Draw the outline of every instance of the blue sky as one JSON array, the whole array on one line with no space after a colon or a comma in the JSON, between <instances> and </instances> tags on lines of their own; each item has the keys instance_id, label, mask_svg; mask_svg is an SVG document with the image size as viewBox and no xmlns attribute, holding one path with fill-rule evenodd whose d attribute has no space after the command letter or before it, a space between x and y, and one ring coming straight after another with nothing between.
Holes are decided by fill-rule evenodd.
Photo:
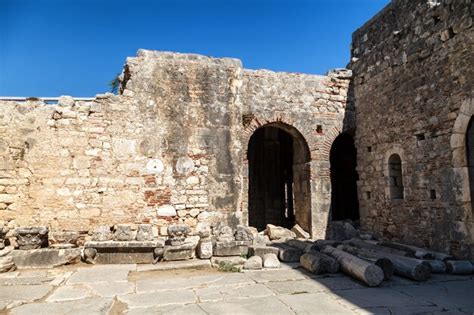
<instances>
[{"instance_id":1,"label":"blue sky","mask_svg":"<svg viewBox=\"0 0 474 315\"><path fill-rule=\"evenodd\" d=\"M321 74L332 68L345 67L350 57L351 34L386 5L390 0L188 0L127 0L0 0L0 96L49 96L70 95L78 97L91 96L108 91L108 82L121 70L127 56L134 56L139 48L196 53L218 57L233 57L241 59L246 68Z\"/></svg>"}]
</instances>

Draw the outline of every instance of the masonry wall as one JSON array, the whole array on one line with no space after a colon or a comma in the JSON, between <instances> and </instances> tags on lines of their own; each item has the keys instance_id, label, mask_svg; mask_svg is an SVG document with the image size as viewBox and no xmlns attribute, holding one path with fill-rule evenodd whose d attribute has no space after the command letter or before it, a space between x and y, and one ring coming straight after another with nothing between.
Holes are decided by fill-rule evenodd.
<instances>
[{"instance_id":1,"label":"masonry wall","mask_svg":"<svg viewBox=\"0 0 474 315\"><path fill-rule=\"evenodd\" d=\"M359 193L362 228L375 232L377 236L448 251L459 256L474 256L474 233L473 212L471 208L465 154L465 134L470 117L474 114L473 92L474 82L474 33L473 22L474 4L470 1L452 1L394 0L380 13L353 34L351 69L354 75L353 86L357 125L355 142L358 150ZM388 159L393 153L401 156L404 192L404 200L391 199L389 187Z\"/></svg>"},{"instance_id":2,"label":"masonry wall","mask_svg":"<svg viewBox=\"0 0 474 315\"><path fill-rule=\"evenodd\" d=\"M268 122L281 122L302 134L311 151L311 177L310 206L305 209L314 232L321 233L326 224L330 190L328 176L330 145L341 129L350 74L345 71L337 71L326 77L294 74L283 74L266 71L244 71L239 60L227 58L215 59L197 55L168 53L140 50L137 57L128 58L121 79L121 95L98 95L94 101L84 102L62 97L57 105L48 105L40 101L14 102L0 102L0 222L11 227L45 225L54 230L70 230L90 231L99 225L153 223L162 235L170 223L182 222L194 227L201 221L214 225L247 223L246 151L249 137L257 127ZM322 125L322 131L316 133L317 125Z\"/></svg>"},{"instance_id":3,"label":"masonry wall","mask_svg":"<svg viewBox=\"0 0 474 315\"><path fill-rule=\"evenodd\" d=\"M350 71L341 69L330 72L327 76L320 76L290 73L277 73L264 70L252 71L248 70L244 71L242 93L244 126L242 143L244 150L248 148L249 139L256 129L267 124L272 124L281 128L293 135L293 139L302 139L299 145L307 147L310 156L307 161L299 163L294 169L295 174L301 174L300 178L295 175L294 194L300 193L304 195L302 203L295 203L295 212L297 220L303 227L315 237L325 238L329 215L331 195L329 152L333 141L343 130L351 127L352 123L344 123L347 112L347 96L351 75ZM243 210L247 209L248 171L248 160L244 154L243 187ZM303 185L306 181L310 184L308 188Z\"/></svg>"}]
</instances>

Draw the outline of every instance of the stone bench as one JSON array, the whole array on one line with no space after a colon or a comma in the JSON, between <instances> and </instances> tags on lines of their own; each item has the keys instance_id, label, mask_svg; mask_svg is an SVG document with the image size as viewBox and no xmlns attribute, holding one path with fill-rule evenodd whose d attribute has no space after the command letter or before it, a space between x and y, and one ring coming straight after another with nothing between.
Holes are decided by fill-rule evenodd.
<instances>
[{"instance_id":1,"label":"stone bench","mask_svg":"<svg viewBox=\"0 0 474 315\"><path fill-rule=\"evenodd\" d=\"M84 244L84 252L83 256L85 261L90 263L105 264L143 264L156 263L163 255L163 251L165 240L160 238L159 240L147 241L89 241Z\"/></svg>"}]
</instances>

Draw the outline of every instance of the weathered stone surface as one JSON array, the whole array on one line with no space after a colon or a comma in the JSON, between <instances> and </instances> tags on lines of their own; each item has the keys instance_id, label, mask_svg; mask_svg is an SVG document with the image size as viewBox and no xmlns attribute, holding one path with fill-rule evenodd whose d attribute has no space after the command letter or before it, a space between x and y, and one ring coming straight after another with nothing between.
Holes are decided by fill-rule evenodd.
<instances>
[{"instance_id":1,"label":"weathered stone surface","mask_svg":"<svg viewBox=\"0 0 474 315\"><path fill-rule=\"evenodd\" d=\"M8 234L9 229L5 227L0 227L0 250L4 249L5 247L5 239L7 232Z\"/></svg>"},{"instance_id":2,"label":"weathered stone surface","mask_svg":"<svg viewBox=\"0 0 474 315\"><path fill-rule=\"evenodd\" d=\"M152 241L154 237L153 234L152 225L150 224L139 224L138 227L136 238L137 241Z\"/></svg>"},{"instance_id":3,"label":"weathered stone surface","mask_svg":"<svg viewBox=\"0 0 474 315\"><path fill-rule=\"evenodd\" d=\"M18 268L50 268L68 264L72 264L80 262L81 249L77 248L67 249L52 249L45 248L41 249L25 250L20 251L16 250L10 254Z\"/></svg>"},{"instance_id":4,"label":"weathered stone surface","mask_svg":"<svg viewBox=\"0 0 474 315\"><path fill-rule=\"evenodd\" d=\"M187 236L191 231L189 227L186 225L172 225L168 227L167 232L169 237L168 242L169 240L170 245L179 245L183 244Z\"/></svg>"},{"instance_id":5,"label":"weathered stone surface","mask_svg":"<svg viewBox=\"0 0 474 315\"><path fill-rule=\"evenodd\" d=\"M79 300L50 303L36 303L23 305L15 308L10 312L13 314L19 315L40 314L68 314L68 313L81 315L96 314L105 314L112 307L113 299L109 298L88 298Z\"/></svg>"},{"instance_id":6,"label":"weathered stone surface","mask_svg":"<svg viewBox=\"0 0 474 315\"><path fill-rule=\"evenodd\" d=\"M6 256L11 253L14 249L13 246L9 246L7 247L6 247L0 250L0 257L2 257Z\"/></svg>"},{"instance_id":7,"label":"weathered stone surface","mask_svg":"<svg viewBox=\"0 0 474 315\"><path fill-rule=\"evenodd\" d=\"M262 269L263 261L261 257L259 256L252 256L245 262L243 268L249 270L257 270Z\"/></svg>"},{"instance_id":8,"label":"weathered stone surface","mask_svg":"<svg viewBox=\"0 0 474 315\"><path fill-rule=\"evenodd\" d=\"M239 224L236 228L235 235L235 240L238 241L247 241L252 242L254 238L254 235L251 229L247 227L240 225Z\"/></svg>"},{"instance_id":9,"label":"weathered stone surface","mask_svg":"<svg viewBox=\"0 0 474 315\"><path fill-rule=\"evenodd\" d=\"M170 205L163 205L165 206L160 206L157 210L157 215L159 216L168 217L172 217L177 215L176 209L174 206Z\"/></svg>"},{"instance_id":10,"label":"weathered stone surface","mask_svg":"<svg viewBox=\"0 0 474 315\"><path fill-rule=\"evenodd\" d=\"M362 229L374 233L376 237L429 248L463 257L474 256L472 219L468 219L464 214L471 213L469 202L472 198L472 175L468 169L467 149L471 144L466 138L472 113L472 88L474 81L474 68L463 61L469 60L473 44L472 4L468 2L459 2L454 6L444 1L415 1L403 0L390 3L381 13L353 34L352 60L349 66L353 72L354 107L357 119L357 130L354 137L357 150L358 190ZM397 155L401 161L401 182L390 181L389 158ZM449 77L466 78L461 80L444 80ZM396 196L392 193L397 189L402 193ZM384 130L383 135L379 134L378 130ZM435 22L427 24L428 19ZM448 200L449 208L444 206Z\"/></svg>"},{"instance_id":11,"label":"weathered stone surface","mask_svg":"<svg viewBox=\"0 0 474 315\"><path fill-rule=\"evenodd\" d=\"M213 245L211 241L200 241L198 244L196 251L197 257L201 259L208 259L212 257L213 253Z\"/></svg>"},{"instance_id":12,"label":"weathered stone surface","mask_svg":"<svg viewBox=\"0 0 474 315\"><path fill-rule=\"evenodd\" d=\"M16 266L12 257L10 256L6 256L8 257L0 257L0 273L2 273L10 271L14 271L16 268Z\"/></svg>"},{"instance_id":13,"label":"weathered stone surface","mask_svg":"<svg viewBox=\"0 0 474 315\"><path fill-rule=\"evenodd\" d=\"M275 254L271 253L267 253L269 254L265 254L263 258L263 266L266 268L280 268L280 262Z\"/></svg>"},{"instance_id":14,"label":"weathered stone surface","mask_svg":"<svg viewBox=\"0 0 474 315\"><path fill-rule=\"evenodd\" d=\"M92 236L92 240L94 241L98 241L99 242L112 240L113 235L112 237L111 228L108 226L100 226L96 228Z\"/></svg>"},{"instance_id":15,"label":"weathered stone surface","mask_svg":"<svg viewBox=\"0 0 474 315\"><path fill-rule=\"evenodd\" d=\"M116 241L131 241L133 238L131 227L130 225L124 224L118 224L120 225L116 225L114 231L113 235L113 239Z\"/></svg>"},{"instance_id":16,"label":"weathered stone surface","mask_svg":"<svg viewBox=\"0 0 474 315\"><path fill-rule=\"evenodd\" d=\"M123 264L146 263L153 263L162 257L163 253L164 239L160 238L153 241L124 241L86 242L83 254L85 261L90 263L107 264Z\"/></svg>"},{"instance_id":17,"label":"weathered stone surface","mask_svg":"<svg viewBox=\"0 0 474 315\"><path fill-rule=\"evenodd\" d=\"M0 180L0 186L7 187L0 192L0 220L14 227L53 224L55 230L72 230L91 235L99 225L153 223L165 236L167 226L183 221L192 228L201 222L208 222L211 226L228 225L235 229L248 215L247 203L248 183L244 175L245 148L257 122L267 122L300 133L308 148L328 148L344 120L349 79L345 76L325 76L245 70L239 60L228 58L212 58L198 55L140 50L136 57L129 58L122 74L119 95L101 94L91 101L73 100L61 101L62 106L51 106L39 100L22 102L1 101L0 117L6 127L0 146L0 165L8 174ZM323 232L325 219L316 220L311 212L320 213L327 212L330 195L314 190L309 177L302 179L307 181L308 195L303 200L304 205L295 205L297 222L305 229L312 226L315 232ZM321 151L309 157L312 165L321 165L321 174L329 172L329 154ZM329 177L318 177L320 187L329 187ZM315 127L321 125L326 130L315 135ZM311 200L319 200L312 209Z\"/></svg>"},{"instance_id":18,"label":"weathered stone surface","mask_svg":"<svg viewBox=\"0 0 474 315\"><path fill-rule=\"evenodd\" d=\"M79 234L77 231L56 231L51 233L50 234L49 241L49 245L52 246L54 245L59 246L65 246L69 245L78 246Z\"/></svg>"},{"instance_id":19,"label":"weathered stone surface","mask_svg":"<svg viewBox=\"0 0 474 315\"><path fill-rule=\"evenodd\" d=\"M284 262L299 262L301 257L304 253L301 249L293 247L283 243L275 243L271 246L277 247L279 250L278 256L281 261Z\"/></svg>"},{"instance_id":20,"label":"weathered stone surface","mask_svg":"<svg viewBox=\"0 0 474 315\"><path fill-rule=\"evenodd\" d=\"M227 226L222 226L218 231L217 240L220 242L227 242L234 241L234 233L231 227Z\"/></svg>"},{"instance_id":21,"label":"weathered stone surface","mask_svg":"<svg viewBox=\"0 0 474 315\"><path fill-rule=\"evenodd\" d=\"M194 244L188 244L184 243L180 245L165 245L164 249L163 260L167 261L182 260L191 259L195 257L195 251L196 245Z\"/></svg>"},{"instance_id":22,"label":"weathered stone surface","mask_svg":"<svg viewBox=\"0 0 474 315\"><path fill-rule=\"evenodd\" d=\"M92 296L92 292L86 287L82 286L62 286L53 292L46 300L48 302L56 302L72 300L79 300L90 297Z\"/></svg>"},{"instance_id":23,"label":"weathered stone surface","mask_svg":"<svg viewBox=\"0 0 474 315\"><path fill-rule=\"evenodd\" d=\"M43 298L54 288L50 285L13 285L11 286L0 286L0 301L17 302L31 302Z\"/></svg>"},{"instance_id":24,"label":"weathered stone surface","mask_svg":"<svg viewBox=\"0 0 474 315\"><path fill-rule=\"evenodd\" d=\"M271 224L267 224L265 233L269 236L270 240L284 239L288 239L295 238L296 234L293 232L285 228L278 226L277 226Z\"/></svg>"},{"instance_id":25,"label":"weathered stone surface","mask_svg":"<svg viewBox=\"0 0 474 315\"><path fill-rule=\"evenodd\" d=\"M234 300L230 300L222 301L214 303L205 303L201 305L201 306L207 314L217 315L225 313L231 310L237 314L269 314L288 315L293 313L287 306L275 297L270 296L268 297L263 297L246 299L244 304L240 299Z\"/></svg>"},{"instance_id":26,"label":"weathered stone surface","mask_svg":"<svg viewBox=\"0 0 474 315\"><path fill-rule=\"evenodd\" d=\"M301 238L307 239L310 238L310 234L303 229L300 225L297 224L290 230L295 233L296 237Z\"/></svg>"},{"instance_id":27,"label":"weathered stone surface","mask_svg":"<svg viewBox=\"0 0 474 315\"><path fill-rule=\"evenodd\" d=\"M183 304L187 304L191 303L196 302L197 298L193 292L189 290L181 290L178 295L175 291L168 291L148 293L143 293L124 295L118 297L119 300L127 304L129 309L148 307L158 305Z\"/></svg>"},{"instance_id":28,"label":"weathered stone surface","mask_svg":"<svg viewBox=\"0 0 474 315\"><path fill-rule=\"evenodd\" d=\"M221 264L238 265L242 265L248 260L244 257L240 256L214 256L211 259L212 266L218 268Z\"/></svg>"},{"instance_id":29,"label":"weathered stone surface","mask_svg":"<svg viewBox=\"0 0 474 315\"><path fill-rule=\"evenodd\" d=\"M264 235L256 234L253 241L253 245L262 246L269 245L271 242L268 236L266 235Z\"/></svg>"},{"instance_id":30,"label":"weathered stone surface","mask_svg":"<svg viewBox=\"0 0 474 315\"><path fill-rule=\"evenodd\" d=\"M258 256L262 258L263 260L263 257L265 254L272 253L276 255L280 254L279 253L279 248L272 246L261 246L251 245L253 246L249 246L248 255L251 256Z\"/></svg>"},{"instance_id":31,"label":"weathered stone surface","mask_svg":"<svg viewBox=\"0 0 474 315\"><path fill-rule=\"evenodd\" d=\"M65 282L69 285L82 284L86 284L102 282L127 281L129 272L136 269L136 265L100 265L96 266L93 266L93 268L84 268L80 269L76 272Z\"/></svg>"},{"instance_id":32,"label":"weathered stone surface","mask_svg":"<svg viewBox=\"0 0 474 315\"><path fill-rule=\"evenodd\" d=\"M214 256L246 256L248 253L248 248L249 244L248 242L240 241L219 241L214 244L213 252Z\"/></svg>"},{"instance_id":33,"label":"weathered stone surface","mask_svg":"<svg viewBox=\"0 0 474 315\"><path fill-rule=\"evenodd\" d=\"M15 229L14 234L19 249L25 250L34 249L48 246L48 235L49 229L46 227L31 227L29 228L19 228Z\"/></svg>"}]
</instances>

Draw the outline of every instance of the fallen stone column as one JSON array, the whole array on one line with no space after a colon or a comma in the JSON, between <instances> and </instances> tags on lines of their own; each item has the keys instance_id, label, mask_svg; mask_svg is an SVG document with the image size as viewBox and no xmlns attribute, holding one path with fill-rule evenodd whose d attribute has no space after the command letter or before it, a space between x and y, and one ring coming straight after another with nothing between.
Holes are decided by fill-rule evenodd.
<instances>
[{"instance_id":1,"label":"fallen stone column","mask_svg":"<svg viewBox=\"0 0 474 315\"><path fill-rule=\"evenodd\" d=\"M399 243L391 242L381 242L380 245L400 250L407 252L412 256L416 258L422 259L439 260L450 260L454 258L447 254L429 250L428 249L420 248L415 246L407 245Z\"/></svg>"},{"instance_id":2,"label":"fallen stone column","mask_svg":"<svg viewBox=\"0 0 474 315\"><path fill-rule=\"evenodd\" d=\"M362 255L372 256L380 258L388 258L392 263L394 267L394 273L398 275L412 279L418 281L425 281L431 276L430 267L427 263L421 260L413 258L403 256L395 255L389 253L371 250L364 248L359 248L355 247L355 250Z\"/></svg>"},{"instance_id":3,"label":"fallen stone column","mask_svg":"<svg viewBox=\"0 0 474 315\"><path fill-rule=\"evenodd\" d=\"M384 278L384 272L380 267L343 251L335 248L331 246L327 246L322 249L322 252L331 256L335 258L339 262L342 271L351 276L359 280L372 287L380 285Z\"/></svg>"},{"instance_id":4,"label":"fallen stone column","mask_svg":"<svg viewBox=\"0 0 474 315\"><path fill-rule=\"evenodd\" d=\"M343 242L345 244L349 244L349 245L367 249L373 251L380 252L397 255L402 256L408 256L408 252L392 248L379 245L373 243L358 239L354 238L351 239Z\"/></svg>"},{"instance_id":5,"label":"fallen stone column","mask_svg":"<svg viewBox=\"0 0 474 315\"><path fill-rule=\"evenodd\" d=\"M449 274L462 275L472 274L473 272L473 266L471 262L469 261L461 261L449 260L444 263L446 263L447 271Z\"/></svg>"},{"instance_id":6,"label":"fallen stone column","mask_svg":"<svg viewBox=\"0 0 474 315\"><path fill-rule=\"evenodd\" d=\"M378 266L383 270L384 274L384 280L390 279L393 275L395 269L391 260L387 258L383 257L379 257L368 252L363 253L363 252L358 251L356 247L353 247L348 245L344 245L340 244L337 248L356 256L365 260L373 263Z\"/></svg>"},{"instance_id":7,"label":"fallen stone column","mask_svg":"<svg viewBox=\"0 0 474 315\"><path fill-rule=\"evenodd\" d=\"M429 265L431 269L431 273L446 273L447 268L445 262L444 262L440 260L422 260Z\"/></svg>"},{"instance_id":8,"label":"fallen stone column","mask_svg":"<svg viewBox=\"0 0 474 315\"><path fill-rule=\"evenodd\" d=\"M329 256L319 252L312 251L305 254L300 257L300 264L306 269L311 272L315 274L335 273L339 271L340 266L337 260Z\"/></svg>"}]
</instances>

